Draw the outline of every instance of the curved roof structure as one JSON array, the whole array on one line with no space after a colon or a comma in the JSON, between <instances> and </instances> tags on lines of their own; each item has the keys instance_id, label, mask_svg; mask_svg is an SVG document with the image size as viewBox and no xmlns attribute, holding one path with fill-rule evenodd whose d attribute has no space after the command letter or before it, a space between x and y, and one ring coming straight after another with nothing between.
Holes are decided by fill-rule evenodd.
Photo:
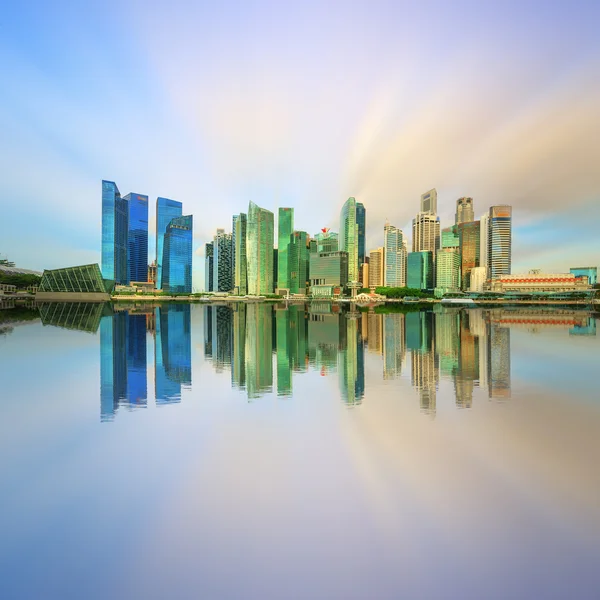
<instances>
[{"instance_id":1,"label":"curved roof structure","mask_svg":"<svg viewBox=\"0 0 600 600\"><path fill-rule=\"evenodd\" d=\"M17 267L11 267L3 265L0 265L0 272L8 274L14 274L33 275L42 276L42 272L32 270L24 269Z\"/></svg>"}]
</instances>

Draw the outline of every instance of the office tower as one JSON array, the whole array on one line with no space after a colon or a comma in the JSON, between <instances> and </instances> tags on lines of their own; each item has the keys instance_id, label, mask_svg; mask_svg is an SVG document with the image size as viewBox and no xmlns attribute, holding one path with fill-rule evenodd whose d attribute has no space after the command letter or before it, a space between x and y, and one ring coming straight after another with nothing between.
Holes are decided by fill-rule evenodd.
<instances>
[{"instance_id":1,"label":"office tower","mask_svg":"<svg viewBox=\"0 0 600 600\"><path fill-rule=\"evenodd\" d=\"M489 251L488 247L489 241L489 212L480 217L480 266L486 269L486 280L489 275Z\"/></svg>"},{"instance_id":2,"label":"office tower","mask_svg":"<svg viewBox=\"0 0 600 600\"><path fill-rule=\"evenodd\" d=\"M118 284L126 285L129 281L127 264L128 244L128 222L129 218L127 201L121 197L119 190L115 183L103 180L102 185L102 251L101 262L102 278L111 280Z\"/></svg>"},{"instance_id":3,"label":"office tower","mask_svg":"<svg viewBox=\"0 0 600 600\"><path fill-rule=\"evenodd\" d=\"M227 234L224 229L217 229L217 232L213 239L213 291L218 292L227 292L231 291L233 287L232 258L231 252L232 242L232 234Z\"/></svg>"},{"instance_id":4,"label":"office tower","mask_svg":"<svg viewBox=\"0 0 600 600\"><path fill-rule=\"evenodd\" d=\"M312 296L329 297L339 294L348 283L348 256L346 252L332 252L328 253L315 253L309 254L309 273L311 289Z\"/></svg>"},{"instance_id":5,"label":"office tower","mask_svg":"<svg viewBox=\"0 0 600 600\"><path fill-rule=\"evenodd\" d=\"M358 231L358 263L359 269L364 264L366 257L365 239L366 227L366 211L364 205L358 201L356 204L356 220Z\"/></svg>"},{"instance_id":6,"label":"office tower","mask_svg":"<svg viewBox=\"0 0 600 600\"><path fill-rule=\"evenodd\" d=\"M246 334L245 357L246 388L249 400L259 397L265 392L272 391L273 379L273 369L272 352L273 348L272 323L273 310L271 305L251 303L247 305L246 316ZM251 218L251 211L249 217L249 223Z\"/></svg>"},{"instance_id":7,"label":"office tower","mask_svg":"<svg viewBox=\"0 0 600 600\"><path fill-rule=\"evenodd\" d=\"M460 290L460 254L457 248L443 248L437 252L436 271L436 283L434 287L445 290Z\"/></svg>"},{"instance_id":8,"label":"office tower","mask_svg":"<svg viewBox=\"0 0 600 600\"><path fill-rule=\"evenodd\" d=\"M290 289L290 276L289 255L291 240L291 236L294 229L294 208L279 208L278 215L278 251L277 282L276 287L279 289Z\"/></svg>"},{"instance_id":9,"label":"office tower","mask_svg":"<svg viewBox=\"0 0 600 600\"><path fill-rule=\"evenodd\" d=\"M156 284L156 279L157 275L156 272L157 268L156 261L153 261L152 263L148 265L147 280L149 282Z\"/></svg>"},{"instance_id":10,"label":"office tower","mask_svg":"<svg viewBox=\"0 0 600 600\"><path fill-rule=\"evenodd\" d=\"M472 222L465 222L458 225L458 229L461 260L461 284L463 290L469 290L471 285L470 274L472 269L479 266L480 262L480 221L474 221Z\"/></svg>"},{"instance_id":11,"label":"office tower","mask_svg":"<svg viewBox=\"0 0 600 600\"><path fill-rule=\"evenodd\" d=\"M230 248L231 262L231 281L232 289L234 292L235 284L235 262L236 258L235 253L235 241L237 226L239 218L239 215L233 215L232 220L231 246Z\"/></svg>"},{"instance_id":12,"label":"office tower","mask_svg":"<svg viewBox=\"0 0 600 600\"><path fill-rule=\"evenodd\" d=\"M457 225L464 222L469 222L474 221L474 214L473 199L468 197L461 197L456 202L456 209L455 224Z\"/></svg>"},{"instance_id":13,"label":"office tower","mask_svg":"<svg viewBox=\"0 0 600 600\"><path fill-rule=\"evenodd\" d=\"M234 387L244 389L246 384L245 362L246 328L246 304L242 303L237 303L232 306L233 333L232 366L232 383Z\"/></svg>"},{"instance_id":14,"label":"office tower","mask_svg":"<svg viewBox=\"0 0 600 600\"><path fill-rule=\"evenodd\" d=\"M321 232L317 233L315 237L316 245L317 246L316 251L319 253L335 252L339 250L339 238L338 234L329 230L329 228L323 228Z\"/></svg>"},{"instance_id":15,"label":"office tower","mask_svg":"<svg viewBox=\"0 0 600 600\"><path fill-rule=\"evenodd\" d=\"M209 242L205 244L205 291L209 292L214 291L213 287L214 269L214 247L213 242Z\"/></svg>"},{"instance_id":16,"label":"office tower","mask_svg":"<svg viewBox=\"0 0 600 600\"><path fill-rule=\"evenodd\" d=\"M394 314L376 315L383 317L383 379L390 379L400 377L405 356L405 336L404 332L405 324L405 314Z\"/></svg>"},{"instance_id":17,"label":"office tower","mask_svg":"<svg viewBox=\"0 0 600 600\"><path fill-rule=\"evenodd\" d=\"M470 278L470 284L469 291L474 292L483 292L487 278L487 271L485 267L478 266L471 269Z\"/></svg>"},{"instance_id":18,"label":"office tower","mask_svg":"<svg viewBox=\"0 0 600 600\"><path fill-rule=\"evenodd\" d=\"M363 288L368 288L369 286L369 257L366 257L366 262L362 264L361 271L361 277L360 282Z\"/></svg>"},{"instance_id":19,"label":"office tower","mask_svg":"<svg viewBox=\"0 0 600 600\"><path fill-rule=\"evenodd\" d=\"M299 294L305 294L307 281L308 281L309 263L308 236L307 232L298 231L294 231L291 236L291 241L287 259L288 263L289 283L289 287L290 293Z\"/></svg>"},{"instance_id":20,"label":"office tower","mask_svg":"<svg viewBox=\"0 0 600 600\"><path fill-rule=\"evenodd\" d=\"M247 231L247 215L244 213L240 213L236 221L233 244L234 244L234 292L240 295L245 295L248 293L247 280L247 260L246 253Z\"/></svg>"},{"instance_id":21,"label":"office tower","mask_svg":"<svg viewBox=\"0 0 600 600\"><path fill-rule=\"evenodd\" d=\"M356 201L354 197L350 197L345 203L342 208L340 218L340 250L348 253L348 277L350 283L359 281L358 246L358 229L356 219Z\"/></svg>"},{"instance_id":22,"label":"office tower","mask_svg":"<svg viewBox=\"0 0 600 600\"><path fill-rule=\"evenodd\" d=\"M441 248L454 248L459 249L459 239L458 234L457 227L458 226L454 225L447 228L444 228L441 232Z\"/></svg>"},{"instance_id":23,"label":"office tower","mask_svg":"<svg viewBox=\"0 0 600 600\"><path fill-rule=\"evenodd\" d=\"M429 251L434 255L440 247L440 225L439 218L434 214L420 212L412 221L413 231L413 252L420 252Z\"/></svg>"},{"instance_id":24,"label":"office tower","mask_svg":"<svg viewBox=\"0 0 600 600\"><path fill-rule=\"evenodd\" d=\"M168 226L172 219L178 217L182 217L182 203L174 200L158 197L156 204L156 254L157 272L156 289L163 289L162 269L163 265L164 238Z\"/></svg>"},{"instance_id":25,"label":"office tower","mask_svg":"<svg viewBox=\"0 0 600 600\"><path fill-rule=\"evenodd\" d=\"M127 253L128 271L128 278L130 282L144 282L147 280L148 260L148 196L134 193L130 193L123 197L128 202L128 249Z\"/></svg>"},{"instance_id":26,"label":"office tower","mask_svg":"<svg viewBox=\"0 0 600 600\"><path fill-rule=\"evenodd\" d=\"M369 259L369 288L383 287L384 283L384 248L380 247L370 252Z\"/></svg>"},{"instance_id":27,"label":"office tower","mask_svg":"<svg viewBox=\"0 0 600 600\"><path fill-rule=\"evenodd\" d=\"M248 292L251 295L273 294L274 232L274 214L250 201L249 206L247 226L247 258Z\"/></svg>"},{"instance_id":28,"label":"office tower","mask_svg":"<svg viewBox=\"0 0 600 600\"><path fill-rule=\"evenodd\" d=\"M488 264L489 270L488 274L491 279L495 279L502 275L511 275L512 230L512 207L507 205L490 206L489 216L488 233Z\"/></svg>"},{"instance_id":29,"label":"office tower","mask_svg":"<svg viewBox=\"0 0 600 600\"><path fill-rule=\"evenodd\" d=\"M317 251L317 240L315 239L311 239L309 242L309 253L316 253Z\"/></svg>"},{"instance_id":30,"label":"office tower","mask_svg":"<svg viewBox=\"0 0 600 600\"><path fill-rule=\"evenodd\" d=\"M428 251L414 252L408 254L407 263L407 287L415 289L433 289L434 285L434 269L432 253Z\"/></svg>"},{"instance_id":31,"label":"office tower","mask_svg":"<svg viewBox=\"0 0 600 600\"><path fill-rule=\"evenodd\" d=\"M383 285L386 287L406 287L406 253L404 248L402 231L398 228L386 222L384 229L384 281Z\"/></svg>"},{"instance_id":32,"label":"office tower","mask_svg":"<svg viewBox=\"0 0 600 600\"><path fill-rule=\"evenodd\" d=\"M435 215L437 214L437 192L435 188L421 195L420 210L421 213L429 213Z\"/></svg>"},{"instance_id":33,"label":"office tower","mask_svg":"<svg viewBox=\"0 0 600 600\"><path fill-rule=\"evenodd\" d=\"M193 217L189 215L174 218L169 222L164 238L163 253L162 288L165 292L192 293L192 250L193 228Z\"/></svg>"}]
</instances>

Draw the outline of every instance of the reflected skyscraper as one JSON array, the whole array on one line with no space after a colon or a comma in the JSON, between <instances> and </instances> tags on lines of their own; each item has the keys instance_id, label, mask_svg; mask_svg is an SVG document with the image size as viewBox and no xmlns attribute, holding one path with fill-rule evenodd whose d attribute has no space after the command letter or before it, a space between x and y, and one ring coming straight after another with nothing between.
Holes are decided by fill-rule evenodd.
<instances>
[{"instance_id":1,"label":"reflected skyscraper","mask_svg":"<svg viewBox=\"0 0 600 600\"><path fill-rule=\"evenodd\" d=\"M511 376L510 353L510 328L499 325L492 315L488 339L488 372L489 398L511 398Z\"/></svg>"},{"instance_id":2,"label":"reflected skyscraper","mask_svg":"<svg viewBox=\"0 0 600 600\"><path fill-rule=\"evenodd\" d=\"M349 405L357 405L361 403L364 395L364 346L362 342L359 338L358 316L348 313L344 316L346 328L346 343L344 349L339 352L338 357L338 369L340 389L342 400Z\"/></svg>"},{"instance_id":3,"label":"reflected skyscraper","mask_svg":"<svg viewBox=\"0 0 600 600\"><path fill-rule=\"evenodd\" d=\"M386 314L382 315L383 325L383 375L384 379L391 379L399 377L401 373L405 355L405 337L404 333L405 319L405 314L397 313L399 314Z\"/></svg>"},{"instance_id":4,"label":"reflected skyscraper","mask_svg":"<svg viewBox=\"0 0 600 600\"><path fill-rule=\"evenodd\" d=\"M246 385L246 363L245 359L246 333L246 311L247 309L245 304L237 304L232 307L232 325L233 329L232 342L232 385L241 389L245 389Z\"/></svg>"},{"instance_id":5,"label":"reflected skyscraper","mask_svg":"<svg viewBox=\"0 0 600 600\"><path fill-rule=\"evenodd\" d=\"M248 290L249 295L273 294L274 286L273 278L274 272L274 214L250 201L248 211L246 249Z\"/></svg>"},{"instance_id":6,"label":"reflected skyscraper","mask_svg":"<svg viewBox=\"0 0 600 600\"><path fill-rule=\"evenodd\" d=\"M162 287L166 292L185 293L192 293L192 251L193 229L193 217L189 215L172 219L168 225L164 238L162 276Z\"/></svg>"},{"instance_id":7,"label":"reflected skyscraper","mask_svg":"<svg viewBox=\"0 0 600 600\"><path fill-rule=\"evenodd\" d=\"M290 353L291 340L290 323L290 315L287 309L275 309L277 348L276 360L277 364L277 393L281 396L289 396L291 393L292 385Z\"/></svg>"},{"instance_id":8,"label":"reflected skyscraper","mask_svg":"<svg viewBox=\"0 0 600 600\"><path fill-rule=\"evenodd\" d=\"M112 420L121 400L127 397L127 355L125 350L127 346L127 314L123 312L103 317L100 322L100 393L101 421L107 421Z\"/></svg>"},{"instance_id":9,"label":"reflected skyscraper","mask_svg":"<svg viewBox=\"0 0 600 600\"><path fill-rule=\"evenodd\" d=\"M264 304L248 304L246 318L246 346L245 350L246 366L246 383L248 398L252 399L260 397L265 392L272 391L273 385L272 342L272 307Z\"/></svg>"},{"instance_id":10,"label":"reflected skyscraper","mask_svg":"<svg viewBox=\"0 0 600 600\"><path fill-rule=\"evenodd\" d=\"M146 336L147 338L146 318L146 314L129 314L126 319L127 327L127 399L130 405L143 406L147 406L147 351Z\"/></svg>"}]
</instances>

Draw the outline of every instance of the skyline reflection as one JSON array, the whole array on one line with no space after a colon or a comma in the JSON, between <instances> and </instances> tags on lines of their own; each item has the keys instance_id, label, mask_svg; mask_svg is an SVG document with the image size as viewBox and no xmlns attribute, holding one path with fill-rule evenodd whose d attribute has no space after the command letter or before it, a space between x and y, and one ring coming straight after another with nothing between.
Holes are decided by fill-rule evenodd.
<instances>
[{"instance_id":1,"label":"skyline reflection","mask_svg":"<svg viewBox=\"0 0 600 600\"><path fill-rule=\"evenodd\" d=\"M337 380L340 400L349 407L361 405L368 381L365 375L366 355L372 372L375 356L381 360L381 380L389 382L405 376L417 394L421 412L434 417L437 411L437 396L441 380L452 380L456 408L471 409L476 388L486 391L489 399L506 400L511 398L511 330L522 330L532 334L553 330L572 336L596 336L596 318L586 311L526 308L474 309L445 308L437 305L426 310L392 310L344 308L334 304L314 302L309 305L251 304L196 306L173 304L128 307L81 303L40 305L42 324L100 334L100 412L102 421L112 421L119 409L131 410L148 407L148 375L149 349L154 348L154 393L157 406L181 402L182 390L192 387L192 311L200 311L204 335L204 360L211 364L216 373L230 372L232 388L243 391L250 402L272 392L283 398L293 398L295 379L311 371Z\"/></svg>"}]
</instances>

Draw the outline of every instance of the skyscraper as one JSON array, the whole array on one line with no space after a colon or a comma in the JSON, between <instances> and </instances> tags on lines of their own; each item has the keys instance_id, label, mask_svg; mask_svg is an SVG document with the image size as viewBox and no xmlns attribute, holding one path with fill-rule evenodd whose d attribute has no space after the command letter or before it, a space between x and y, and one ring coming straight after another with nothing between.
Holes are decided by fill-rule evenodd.
<instances>
[{"instance_id":1,"label":"skyscraper","mask_svg":"<svg viewBox=\"0 0 600 600\"><path fill-rule=\"evenodd\" d=\"M356 201L354 197L350 197L345 203L342 208L340 218L340 250L348 253L348 277L350 283L359 281L358 244L358 233L357 218Z\"/></svg>"},{"instance_id":2,"label":"skyscraper","mask_svg":"<svg viewBox=\"0 0 600 600\"><path fill-rule=\"evenodd\" d=\"M288 257L289 269L288 267L289 277L289 287L290 293L301 294L306 294L306 285L308 280L309 262L308 233L300 231L294 231L292 234Z\"/></svg>"},{"instance_id":3,"label":"skyscraper","mask_svg":"<svg viewBox=\"0 0 600 600\"><path fill-rule=\"evenodd\" d=\"M163 288L162 272L163 264L163 251L164 237L167 231L167 227L173 218L182 216L182 203L174 200L158 197L156 204L156 255L157 271L156 286L158 290Z\"/></svg>"},{"instance_id":4,"label":"skyscraper","mask_svg":"<svg viewBox=\"0 0 600 600\"><path fill-rule=\"evenodd\" d=\"M434 269L432 255L431 251L422 251L420 252L413 252L408 254L407 263L407 287L415 289L433 289L434 285Z\"/></svg>"},{"instance_id":5,"label":"skyscraper","mask_svg":"<svg viewBox=\"0 0 600 600\"><path fill-rule=\"evenodd\" d=\"M370 251L369 262L369 287L372 288L384 286L384 248L381 247Z\"/></svg>"},{"instance_id":6,"label":"skyscraper","mask_svg":"<svg viewBox=\"0 0 600 600\"><path fill-rule=\"evenodd\" d=\"M128 204L128 250L127 254L128 268L128 277L129 281L138 282L146 282L148 273L148 196L134 193L129 193L124 198Z\"/></svg>"},{"instance_id":7,"label":"skyscraper","mask_svg":"<svg viewBox=\"0 0 600 600\"><path fill-rule=\"evenodd\" d=\"M128 223L129 217L127 200L122 199L116 183L102 180L102 246L101 267L103 279L114 280L116 284L128 284L127 256L128 252Z\"/></svg>"},{"instance_id":8,"label":"skyscraper","mask_svg":"<svg viewBox=\"0 0 600 600\"><path fill-rule=\"evenodd\" d=\"M445 228L441 231L441 248L459 248L459 239L456 225L454 225L449 227Z\"/></svg>"},{"instance_id":9,"label":"skyscraper","mask_svg":"<svg viewBox=\"0 0 600 600\"><path fill-rule=\"evenodd\" d=\"M217 229L217 232L213 239L213 291L218 292L228 292L232 290L233 286L232 259L231 251L232 243L232 234L227 234L224 229Z\"/></svg>"},{"instance_id":10,"label":"skyscraper","mask_svg":"<svg viewBox=\"0 0 600 600\"><path fill-rule=\"evenodd\" d=\"M460 289L460 254L458 248L444 248L438 250L436 264L436 288L447 290L456 290Z\"/></svg>"},{"instance_id":11,"label":"skyscraper","mask_svg":"<svg viewBox=\"0 0 600 600\"><path fill-rule=\"evenodd\" d=\"M488 274L491 279L495 279L502 275L511 275L512 228L512 207L507 205L490 206L489 216L488 233Z\"/></svg>"},{"instance_id":12,"label":"skyscraper","mask_svg":"<svg viewBox=\"0 0 600 600\"><path fill-rule=\"evenodd\" d=\"M461 262L461 283L463 290L470 290L470 274L472 269L479 266L480 256L480 222L478 221L460 223L458 226Z\"/></svg>"},{"instance_id":13,"label":"skyscraper","mask_svg":"<svg viewBox=\"0 0 600 600\"><path fill-rule=\"evenodd\" d=\"M386 222L384 229L384 281L383 285L387 287L405 287L406 283L406 253L404 248L402 231L398 228Z\"/></svg>"},{"instance_id":14,"label":"skyscraper","mask_svg":"<svg viewBox=\"0 0 600 600\"><path fill-rule=\"evenodd\" d=\"M205 246L205 292L213 291L214 263L214 247L213 242L208 242Z\"/></svg>"},{"instance_id":15,"label":"skyscraper","mask_svg":"<svg viewBox=\"0 0 600 600\"><path fill-rule=\"evenodd\" d=\"M273 293L274 233L274 214L250 201L249 206L247 228L247 240L246 244L247 256L248 294L253 295L269 294Z\"/></svg>"},{"instance_id":16,"label":"skyscraper","mask_svg":"<svg viewBox=\"0 0 600 600\"><path fill-rule=\"evenodd\" d=\"M437 214L437 192L435 188L421 195L420 212L424 213Z\"/></svg>"},{"instance_id":17,"label":"skyscraper","mask_svg":"<svg viewBox=\"0 0 600 600\"><path fill-rule=\"evenodd\" d=\"M473 199L469 197L461 197L456 202L456 209L455 224L457 225L464 222L469 222L474 221L474 216Z\"/></svg>"},{"instance_id":18,"label":"skyscraper","mask_svg":"<svg viewBox=\"0 0 600 600\"><path fill-rule=\"evenodd\" d=\"M414 218L412 223L413 229L413 252L419 252L428 251L435 255L440 246L440 226L439 217L432 213L421 212Z\"/></svg>"},{"instance_id":19,"label":"skyscraper","mask_svg":"<svg viewBox=\"0 0 600 600\"><path fill-rule=\"evenodd\" d=\"M186 293L192 293L192 250L193 228L193 217L190 215L173 218L169 223L164 237L163 257L164 259L162 276L163 284L162 289L167 292Z\"/></svg>"},{"instance_id":20,"label":"skyscraper","mask_svg":"<svg viewBox=\"0 0 600 600\"><path fill-rule=\"evenodd\" d=\"M358 201L356 204L356 220L358 231L358 265L359 269L365 262L366 252L365 244L366 222L366 211L364 205Z\"/></svg>"},{"instance_id":21,"label":"skyscraper","mask_svg":"<svg viewBox=\"0 0 600 600\"><path fill-rule=\"evenodd\" d=\"M317 233L315 237L317 247L316 250L319 253L324 253L335 252L339 250L339 237L337 233L331 231L327 228L323 228L321 232Z\"/></svg>"},{"instance_id":22,"label":"skyscraper","mask_svg":"<svg viewBox=\"0 0 600 600\"><path fill-rule=\"evenodd\" d=\"M282 289L290 289L290 271L289 260L290 244L292 243L291 236L294 229L294 208L279 208L278 215L278 249L277 288Z\"/></svg>"},{"instance_id":23,"label":"skyscraper","mask_svg":"<svg viewBox=\"0 0 600 600\"><path fill-rule=\"evenodd\" d=\"M485 275L487 280L489 274L489 252L488 248L489 240L489 212L480 217L480 266L486 269Z\"/></svg>"},{"instance_id":24,"label":"skyscraper","mask_svg":"<svg viewBox=\"0 0 600 600\"><path fill-rule=\"evenodd\" d=\"M247 215L244 213L240 213L237 218L233 241L234 247L234 291L240 295L245 295L248 293L247 280L247 257L246 252L247 230Z\"/></svg>"}]
</instances>

